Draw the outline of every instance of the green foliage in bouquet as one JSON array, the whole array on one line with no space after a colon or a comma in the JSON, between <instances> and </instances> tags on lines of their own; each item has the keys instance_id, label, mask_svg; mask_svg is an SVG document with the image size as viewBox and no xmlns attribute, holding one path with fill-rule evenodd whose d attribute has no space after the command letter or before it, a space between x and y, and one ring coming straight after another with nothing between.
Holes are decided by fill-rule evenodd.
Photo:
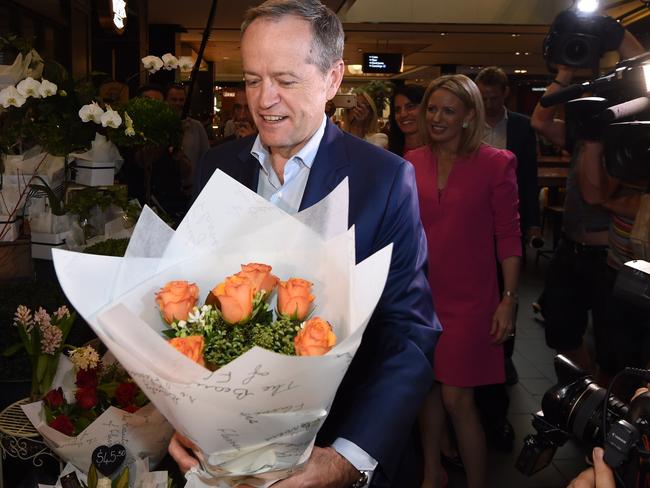
<instances>
[{"instance_id":1,"label":"green foliage in bouquet","mask_svg":"<svg viewBox=\"0 0 650 488\"><path fill-rule=\"evenodd\" d=\"M107 134L110 140L120 147L149 146L166 147L180 147L182 135L182 127L180 118L166 103L156 100L140 97L136 97L119 107L118 111L125 122L126 129L121 126L117 128L108 128ZM133 133L127 134L128 128L132 124ZM126 113L132 122L128 122Z\"/></svg>"},{"instance_id":2,"label":"green foliage in bouquet","mask_svg":"<svg viewBox=\"0 0 650 488\"><path fill-rule=\"evenodd\" d=\"M203 355L209 369L215 370L230 362L256 346L287 355L295 355L294 344L294 338L300 329L299 323L287 317L281 317L273 322L273 316L261 294L257 294L254 312L250 320L245 324L230 324L225 321L219 309L210 305L204 305L200 308L195 307L186 321L174 321L169 329L162 331L169 338L181 338L195 336L203 336L205 343Z\"/></svg>"},{"instance_id":3,"label":"green foliage in bouquet","mask_svg":"<svg viewBox=\"0 0 650 488\"><path fill-rule=\"evenodd\" d=\"M32 376L31 395L33 399L39 398L49 390L58 366L60 354L65 345L66 339L75 320L76 314L68 310L66 306L61 306L51 315L41 307L34 313L24 305L20 305L17 309L14 318L14 324L17 328L21 342L3 351L5 356L11 356L23 348L29 357L32 364Z\"/></svg>"},{"instance_id":4,"label":"green foliage in bouquet","mask_svg":"<svg viewBox=\"0 0 650 488\"><path fill-rule=\"evenodd\" d=\"M78 116L78 111L82 105L92 100L95 90L91 82L86 80L80 81L73 80L59 63L49 60L44 62L43 79L54 84L53 94L46 96L28 96L21 106L9 105L0 117L0 153L9 154L19 154L38 144L49 154L64 156L71 152L88 148L95 135L95 128L83 123Z\"/></svg>"}]
</instances>

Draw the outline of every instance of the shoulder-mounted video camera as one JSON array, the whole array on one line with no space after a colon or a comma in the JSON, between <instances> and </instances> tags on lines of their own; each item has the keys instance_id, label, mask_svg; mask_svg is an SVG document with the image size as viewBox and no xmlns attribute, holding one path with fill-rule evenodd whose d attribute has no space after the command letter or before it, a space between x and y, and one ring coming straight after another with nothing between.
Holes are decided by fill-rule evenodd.
<instances>
[{"instance_id":1,"label":"shoulder-mounted video camera","mask_svg":"<svg viewBox=\"0 0 650 488\"><path fill-rule=\"evenodd\" d=\"M617 49L624 37L624 29L620 24L610 17L591 14L583 14L567 9L556 16L543 43L543 55L549 65L549 70L554 71L552 64L561 64L578 68L592 68L597 69L599 60L605 52Z\"/></svg>"},{"instance_id":2,"label":"shoulder-mounted video camera","mask_svg":"<svg viewBox=\"0 0 650 488\"><path fill-rule=\"evenodd\" d=\"M647 158L650 153L650 115L650 52L619 62L613 71L603 76L558 90L540 99L540 103L544 108L565 102L567 147L571 148L576 140L600 140L604 143L606 169L611 175L625 181L650 180L650 165ZM581 97L589 92L591 97Z\"/></svg>"},{"instance_id":3,"label":"shoulder-mounted video camera","mask_svg":"<svg viewBox=\"0 0 650 488\"><path fill-rule=\"evenodd\" d=\"M610 395L610 391L600 387L578 367L563 356L555 356L555 367L559 382L546 392L542 400L542 411L533 415L533 426L537 432L526 437L516 464L518 471L530 476L549 465L557 449L572 437L590 447L599 446L604 447L604 461L615 470L618 487L646 487L650 479L650 422L650 393L643 393L627 404ZM643 378L647 382L650 377L650 371L626 368L623 373Z\"/></svg>"}]
</instances>

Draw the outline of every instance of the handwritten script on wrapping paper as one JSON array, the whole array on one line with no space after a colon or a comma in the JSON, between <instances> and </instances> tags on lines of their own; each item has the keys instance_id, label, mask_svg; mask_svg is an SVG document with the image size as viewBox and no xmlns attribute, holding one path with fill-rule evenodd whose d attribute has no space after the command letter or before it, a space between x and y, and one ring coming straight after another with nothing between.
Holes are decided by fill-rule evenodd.
<instances>
[{"instance_id":1,"label":"handwritten script on wrapping paper","mask_svg":"<svg viewBox=\"0 0 650 488\"><path fill-rule=\"evenodd\" d=\"M290 216L223 174L216 172L177 230L173 232L151 215L137 225L126 256L115 260L66 252L55 253L54 264L65 293L79 312L171 424L201 447L204 469L222 478L287 471L307 459L317 431L326 417L339 384L358 347L366 325L382 293L390 263L391 245L356 266L354 229L347 229L348 199L347 180L306 214ZM202 291L200 301L217 282L247 262L262 262L272 265L274 274L283 277L299 276L313 282L317 305L315 314L332 322L339 344L323 357L282 356L256 347L214 373L207 370L171 348L161 336L164 326L154 301L154 293L168 281L182 279L196 283ZM157 235L166 245L151 245ZM96 287L93 280L99 280L110 286Z\"/></svg>"}]
</instances>

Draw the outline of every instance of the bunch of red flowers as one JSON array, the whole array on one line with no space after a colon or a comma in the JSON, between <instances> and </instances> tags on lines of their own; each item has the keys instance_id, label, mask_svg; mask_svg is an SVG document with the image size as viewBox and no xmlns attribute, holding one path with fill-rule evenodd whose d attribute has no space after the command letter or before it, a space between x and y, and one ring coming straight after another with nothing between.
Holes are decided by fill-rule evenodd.
<instances>
[{"instance_id":1,"label":"bunch of red flowers","mask_svg":"<svg viewBox=\"0 0 650 488\"><path fill-rule=\"evenodd\" d=\"M133 413L146 404L148 400L136 384L131 380L126 372L116 363L107 366L100 363L95 368L79 369L76 374L76 380L75 403L68 403L61 387L51 390L42 398L47 424L67 436L75 436L79 434L107 409L111 406Z\"/></svg>"}]
</instances>

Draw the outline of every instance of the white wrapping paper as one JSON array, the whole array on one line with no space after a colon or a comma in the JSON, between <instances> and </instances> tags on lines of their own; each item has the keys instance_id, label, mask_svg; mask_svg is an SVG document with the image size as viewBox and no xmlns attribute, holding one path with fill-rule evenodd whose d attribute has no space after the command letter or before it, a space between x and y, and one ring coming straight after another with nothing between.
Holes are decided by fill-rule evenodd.
<instances>
[{"instance_id":1,"label":"white wrapping paper","mask_svg":"<svg viewBox=\"0 0 650 488\"><path fill-rule=\"evenodd\" d=\"M359 345L364 330L382 292L390 265L391 245L355 266L354 229L347 230L348 202L347 180L341 184L323 201L297 216L290 216L224 174L216 172L175 233L146 208L135 229L125 258L115 258L54 251L56 273L68 298L170 423L199 446L202 469L191 472L189 486L231 486L251 476L258 477L250 483L262 486L287 475L308 458L316 434L327 415L340 382ZM225 277L238 271L241 263L262 262L273 266L273 273L282 278L301 277L314 282L315 314L331 322L339 342L325 357L290 357L255 348L213 373L171 348L159 333L164 329L153 294L169 280L183 279L198 283L202 301L212 287Z\"/></svg>"}]
</instances>

